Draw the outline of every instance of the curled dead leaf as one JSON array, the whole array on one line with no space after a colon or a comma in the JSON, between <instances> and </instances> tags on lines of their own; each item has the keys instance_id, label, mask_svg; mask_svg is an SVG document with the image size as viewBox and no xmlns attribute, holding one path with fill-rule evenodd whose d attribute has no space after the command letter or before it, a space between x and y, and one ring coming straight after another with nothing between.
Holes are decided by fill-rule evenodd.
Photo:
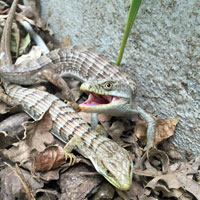
<instances>
[{"instance_id":1,"label":"curled dead leaf","mask_svg":"<svg viewBox=\"0 0 200 200\"><path fill-rule=\"evenodd\" d=\"M1 122L0 123L0 149L6 148L14 143L18 142L19 139L23 137L24 128L23 127L21 124L22 123L29 120L30 118L27 114L23 113L19 113L14 115L13 115L7 118Z\"/></svg>"},{"instance_id":2,"label":"curled dead leaf","mask_svg":"<svg viewBox=\"0 0 200 200\"><path fill-rule=\"evenodd\" d=\"M93 200L110 199L114 199L113 198L115 191L112 185L108 183L103 183L98 190L95 195L94 194Z\"/></svg>"},{"instance_id":3,"label":"curled dead leaf","mask_svg":"<svg viewBox=\"0 0 200 200\"><path fill-rule=\"evenodd\" d=\"M175 128L178 122L178 120L176 119L172 119L168 118L166 119L156 119L156 131L154 141L154 146L158 146L156 145L164 140L165 140L173 135L174 135ZM144 146L146 143L146 139L147 123L143 121L140 121L136 123L135 132L135 134L137 137L141 142Z\"/></svg>"},{"instance_id":4,"label":"curled dead leaf","mask_svg":"<svg viewBox=\"0 0 200 200\"><path fill-rule=\"evenodd\" d=\"M25 54L21 56L17 59L16 64L25 63L23 64L28 63L35 59L39 58L42 54L42 48L38 46L33 46L31 50L30 50L28 54Z\"/></svg>"},{"instance_id":5,"label":"curled dead leaf","mask_svg":"<svg viewBox=\"0 0 200 200\"><path fill-rule=\"evenodd\" d=\"M43 151L41 152L35 151L32 156L33 156L33 171L47 171L53 169L54 169L60 166L64 163L65 163L65 159L64 152L63 148L57 145L53 145L48 147Z\"/></svg>"},{"instance_id":6,"label":"curled dead leaf","mask_svg":"<svg viewBox=\"0 0 200 200\"><path fill-rule=\"evenodd\" d=\"M166 153L163 151L155 149L151 149L150 151L146 152L145 153L142 158L141 161L141 166L145 166L144 162L149 162L148 167L149 165L149 164L158 171L162 171L163 175L164 174L168 172L169 163L169 159ZM147 170L148 172L148 169Z\"/></svg>"},{"instance_id":7,"label":"curled dead leaf","mask_svg":"<svg viewBox=\"0 0 200 200\"><path fill-rule=\"evenodd\" d=\"M6 167L6 168L0 171L1 184L0 187L1 187L0 194L0 198L3 199L27 199L23 186L15 172L10 168ZM23 169L21 169L22 173L26 180L29 184L31 188L35 191L38 189L43 187L44 185L44 183L43 182L39 182L35 179L34 179L30 173Z\"/></svg>"},{"instance_id":8,"label":"curled dead leaf","mask_svg":"<svg viewBox=\"0 0 200 200\"><path fill-rule=\"evenodd\" d=\"M68 170L62 174L61 174L59 182L62 193L60 199L72 199L81 200L86 199L93 194L97 189L99 185L102 180L102 177L98 175L94 175L93 172L90 176L91 171L89 171L88 167L84 165L75 165Z\"/></svg>"},{"instance_id":9,"label":"curled dead leaf","mask_svg":"<svg viewBox=\"0 0 200 200\"><path fill-rule=\"evenodd\" d=\"M8 158L13 162L18 162L26 168L31 169L32 164L32 160L30 159L32 150L36 149L36 150L40 152L44 150L45 149L47 144L51 144L55 141L51 133L49 132L52 126L52 121L49 112L47 111L38 121L32 122L28 122L23 124L25 130L24 134L24 138L18 142L14 144L13 145L10 149L6 149L2 150L3 155Z\"/></svg>"}]
</instances>

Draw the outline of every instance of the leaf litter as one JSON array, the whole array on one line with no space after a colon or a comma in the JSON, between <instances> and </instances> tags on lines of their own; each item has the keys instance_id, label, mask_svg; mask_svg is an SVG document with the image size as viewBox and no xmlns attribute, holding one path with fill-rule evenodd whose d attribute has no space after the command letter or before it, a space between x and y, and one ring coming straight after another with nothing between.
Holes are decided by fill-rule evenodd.
<instances>
[{"instance_id":1,"label":"leaf litter","mask_svg":"<svg viewBox=\"0 0 200 200\"><path fill-rule=\"evenodd\" d=\"M2 155L0 176L1 180L0 199L23 199L31 196L32 194L39 199L49 198L50 199L90 199L94 200L107 199L123 200L130 199L173 199L187 200L192 199L200 199L200 157L193 158L189 161L181 161L181 156L176 148L167 139L174 135L175 128L178 122L177 119L156 119L157 124L154 145L159 149L153 149L146 153L142 152L146 142L146 132L147 126L146 122L129 120L102 115L99 116L99 120L104 131L114 140L128 150L133 160L134 166L132 187L127 191L121 191L117 190L101 176L95 171L90 161L77 154L76 164L70 168L65 160L63 148L64 144L60 142L50 134L52 123L48 111L37 121L33 122L23 113L15 114L20 111L19 107L10 107L3 103L0 103L1 120L0 125L1 153ZM49 33L50 38L52 34L52 30L47 30L39 17L37 11L25 6L21 6L22 11L18 16L18 20L26 20L37 28ZM14 38L11 43L13 47L12 50L17 56L20 48L25 52L30 48L32 40L26 39L26 34L23 34L16 23L13 27L15 31ZM81 101L80 93L78 89L79 84L75 80L69 81L73 88L73 92L78 102ZM36 46L34 51L22 59L29 61L41 55L41 53ZM90 124L91 121L91 114L80 112L81 117ZM70 45L70 40L68 35L62 45ZM47 92L55 90L45 84ZM25 35L23 45L20 43L22 35ZM57 44L53 42L48 45L54 48ZM12 162L12 168L4 162ZM4 21L5 17L1 15L0 20ZM15 162L20 165L14 167Z\"/></svg>"}]
</instances>

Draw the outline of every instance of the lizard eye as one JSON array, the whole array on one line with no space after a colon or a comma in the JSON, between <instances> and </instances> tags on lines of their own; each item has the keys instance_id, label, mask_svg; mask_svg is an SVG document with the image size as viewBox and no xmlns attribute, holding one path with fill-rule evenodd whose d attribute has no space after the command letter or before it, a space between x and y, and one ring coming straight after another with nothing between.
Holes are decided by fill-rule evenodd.
<instances>
[{"instance_id":1,"label":"lizard eye","mask_svg":"<svg viewBox=\"0 0 200 200\"><path fill-rule=\"evenodd\" d=\"M111 82L105 82L103 86L105 90L106 89L107 90L111 90L113 86L113 83Z\"/></svg>"}]
</instances>

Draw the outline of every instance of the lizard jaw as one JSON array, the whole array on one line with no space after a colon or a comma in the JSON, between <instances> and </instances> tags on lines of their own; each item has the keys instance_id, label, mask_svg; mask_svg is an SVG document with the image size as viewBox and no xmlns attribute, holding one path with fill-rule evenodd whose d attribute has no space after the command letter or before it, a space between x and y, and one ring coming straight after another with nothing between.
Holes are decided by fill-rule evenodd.
<instances>
[{"instance_id":1,"label":"lizard jaw","mask_svg":"<svg viewBox=\"0 0 200 200\"><path fill-rule=\"evenodd\" d=\"M103 95L95 93L89 91L85 91L83 92L89 93L88 99L84 102L79 105L80 109L85 112L99 112L97 113L103 112L107 109L111 108L116 109L116 107L120 106L120 104L122 104L127 103L127 99L125 98L115 96L107 95Z\"/></svg>"},{"instance_id":2,"label":"lizard jaw","mask_svg":"<svg viewBox=\"0 0 200 200\"><path fill-rule=\"evenodd\" d=\"M91 92L89 92L89 95L87 100L80 105L89 106L95 106L104 104L108 104L119 100L120 98L118 97L106 95L102 95Z\"/></svg>"}]
</instances>

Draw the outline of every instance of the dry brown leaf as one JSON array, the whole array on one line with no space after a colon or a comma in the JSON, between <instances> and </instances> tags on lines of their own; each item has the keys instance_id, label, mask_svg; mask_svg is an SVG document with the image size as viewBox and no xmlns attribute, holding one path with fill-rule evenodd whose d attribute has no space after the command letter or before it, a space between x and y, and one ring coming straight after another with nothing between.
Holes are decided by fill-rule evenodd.
<instances>
[{"instance_id":1,"label":"dry brown leaf","mask_svg":"<svg viewBox=\"0 0 200 200\"><path fill-rule=\"evenodd\" d=\"M30 6L26 6L19 4L18 5L18 6L21 10L21 14L27 17L28 18L32 18L37 15L38 15L36 11Z\"/></svg>"},{"instance_id":2,"label":"dry brown leaf","mask_svg":"<svg viewBox=\"0 0 200 200\"><path fill-rule=\"evenodd\" d=\"M0 102L0 114L4 114L9 112L11 108L11 107L6 104L2 102Z\"/></svg>"},{"instance_id":3,"label":"dry brown leaf","mask_svg":"<svg viewBox=\"0 0 200 200\"><path fill-rule=\"evenodd\" d=\"M71 89L71 91L75 99L75 101L78 101L81 95L80 91L80 87L78 86L79 87L75 87Z\"/></svg>"},{"instance_id":4,"label":"dry brown leaf","mask_svg":"<svg viewBox=\"0 0 200 200\"><path fill-rule=\"evenodd\" d=\"M169 164L169 159L166 153L163 151L155 149L151 149L150 151L146 152L145 153L142 158L141 161L141 165L143 168L144 170L144 166L148 166L146 171L156 171L154 172L160 171L164 174L168 172Z\"/></svg>"},{"instance_id":5,"label":"dry brown leaf","mask_svg":"<svg viewBox=\"0 0 200 200\"><path fill-rule=\"evenodd\" d=\"M23 137L24 128L23 127L21 124L24 122L29 120L30 118L27 114L23 113L19 113L19 114L14 115L7 118L0 123L0 149L3 149L13 144L14 143L18 142L18 139Z\"/></svg>"},{"instance_id":6,"label":"dry brown leaf","mask_svg":"<svg viewBox=\"0 0 200 200\"><path fill-rule=\"evenodd\" d=\"M133 182L130 189L124 193L128 196L129 200L130 199L134 197L136 197L140 196L144 193L144 189L143 186L138 183L134 181Z\"/></svg>"},{"instance_id":7,"label":"dry brown leaf","mask_svg":"<svg viewBox=\"0 0 200 200\"><path fill-rule=\"evenodd\" d=\"M120 138L123 132L124 130L125 132L125 127L123 122L119 121L116 121L112 123L111 127L108 128L110 129L107 129L108 134L111 136L114 141L121 145L125 144L124 143L122 139Z\"/></svg>"},{"instance_id":8,"label":"dry brown leaf","mask_svg":"<svg viewBox=\"0 0 200 200\"><path fill-rule=\"evenodd\" d=\"M31 50L30 50L28 54L25 54L21 56L17 59L16 64L25 63L27 63L28 65L29 62L34 60L40 57L41 57L42 53L42 48L38 46L33 46Z\"/></svg>"},{"instance_id":9,"label":"dry brown leaf","mask_svg":"<svg viewBox=\"0 0 200 200\"><path fill-rule=\"evenodd\" d=\"M194 181L186 177L185 174L179 173L174 173L172 174L162 175L155 178L147 184L146 188L150 188L154 191L162 191L163 197L174 197L170 195L172 195L172 191L174 191L170 189L179 189L181 188L191 193L198 199L200 199L200 185ZM182 196L184 192L185 191L182 191ZM167 187L165 186L166 184L167 186ZM162 185L163 187L160 186Z\"/></svg>"},{"instance_id":10,"label":"dry brown leaf","mask_svg":"<svg viewBox=\"0 0 200 200\"><path fill-rule=\"evenodd\" d=\"M57 145L54 145L47 147L44 151L40 152L37 151L33 153L33 161L34 159L33 166L33 171L47 171L53 169L54 169L60 166L64 163L65 163L66 159L65 157L63 148Z\"/></svg>"},{"instance_id":11,"label":"dry brown leaf","mask_svg":"<svg viewBox=\"0 0 200 200\"><path fill-rule=\"evenodd\" d=\"M40 17L39 17L40 15L38 10L33 8L34 7L36 6L31 7L33 6L26 6L19 4L18 5L18 6L21 10L21 12L17 14L17 17L16 17L18 21L22 21L22 20L26 21L30 24L38 27L41 28L43 24L41 21Z\"/></svg>"},{"instance_id":12,"label":"dry brown leaf","mask_svg":"<svg viewBox=\"0 0 200 200\"><path fill-rule=\"evenodd\" d=\"M114 187L110 184L108 183L103 183L100 187L96 193L93 198L93 200L99 200L106 199L110 200L108 199L113 199L113 198L115 191Z\"/></svg>"},{"instance_id":13,"label":"dry brown leaf","mask_svg":"<svg viewBox=\"0 0 200 200\"><path fill-rule=\"evenodd\" d=\"M175 128L178 122L178 120L176 119L172 119L169 118L165 119L156 119L156 130L154 142L154 146L170 137L174 134ZM135 133L137 137L142 143L144 146L146 143L146 139L147 123L143 121L136 122Z\"/></svg>"},{"instance_id":14,"label":"dry brown leaf","mask_svg":"<svg viewBox=\"0 0 200 200\"><path fill-rule=\"evenodd\" d=\"M187 195L184 193L188 192L188 194L192 194L193 195L199 200L200 198L200 185L195 181L194 180L194 175L196 175L200 166L200 158L199 156L196 160L192 161L189 163L176 163L171 166L170 167L171 171L168 173L164 175L159 175L157 176L148 183L145 188L147 189L151 189L153 193L154 192L158 192L162 191L163 197L173 197L174 189L177 190L182 193L182 196Z\"/></svg>"},{"instance_id":15,"label":"dry brown leaf","mask_svg":"<svg viewBox=\"0 0 200 200\"><path fill-rule=\"evenodd\" d=\"M182 156L178 150L177 147L175 147L173 143L170 142L172 141L165 140L167 141L163 141L162 144L162 150L164 150L166 152L170 159L175 160L181 160L182 158ZM190 161L193 157L193 155L191 159L189 159Z\"/></svg>"},{"instance_id":16,"label":"dry brown leaf","mask_svg":"<svg viewBox=\"0 0 200 200\"><path fill-rule=\"evenodd\" d=\"M83 111L79 112L79 114L83 120L87 122L87 123L91 123L91 113L81 112Z\"/></svg>"},{"instance_id":17,"label":"dry brown leaf","mask_svg":"<svg viewBox=\"0 0 200 200\"><path fill-rule=\"evenodd\" d=\"M0 194L0 199L26 199L26 195L23 187L15 172L10 169L8 167L0 171L1 184L0 189L1 187ZM42 188L44 184L42 182L38 182L34 179L30 173L22 169L21 170L26 180L34 191L39 188Z\"/></svg>"},{"instance_id":18,"label":"dry brown leaf","mask_svg":"<svg viewBox=\"0 0 200 200\"><path fill-rule=\"evenodd\" d=\"M48 111L38 121L32 122L28 122L23 124L25 130L24 137L22 140L16 143L9 149L2 150L3 155L9 159L14 162L18 162L26 168L31 169L32 163L31 165L32 162L30 158L31 151L35 149L40 152L44 150L45 149L47 144L51 144L55 141L53 137L49 132L52 126L52 123L50 115Z\"/></svg>"},{"instance_id":19,"label":"dry brown leaf","mask_svg":"<svg viewBox=\"0 0 200 200\"><path fill-rule=\"evenodd\" d=\"M92 176L86 175L84 175L84 173L88 175L89 171L87 167L83 165L76 165L68 170L60 176L60 185L62 193L60 199L64 200L65 199L72 199L81 200L85 199L95 192L95 190L98 186L100 183L102 179L102 177L98 175L97 176L91 175Z\"/></svg>"},{"instance_id":20,"label":"dry brown leaf","mask_svg":"<svg viewBox=\"0 0 200 200\"><path fill-rule=\"evenodd\" d=\"M104 114L99 114L98 116L98 120L102 123L106 122L110 122L110 121L112 117L112 116Z\"/></svg>"},{"instance_id":21,"label":"dry brown leaf","mask_svg":"<svg viewBox=\"0 0 200 200\"><path fill-rule=\"evenodd\" d=\"M40 173L38 172L34 175L38 176L41 180L44 180L48 182L52 180L58 180L60 177L60 168L56 168L58 169L54 169L46 172L42 172Z\"/></svg>"}]
</instances>

